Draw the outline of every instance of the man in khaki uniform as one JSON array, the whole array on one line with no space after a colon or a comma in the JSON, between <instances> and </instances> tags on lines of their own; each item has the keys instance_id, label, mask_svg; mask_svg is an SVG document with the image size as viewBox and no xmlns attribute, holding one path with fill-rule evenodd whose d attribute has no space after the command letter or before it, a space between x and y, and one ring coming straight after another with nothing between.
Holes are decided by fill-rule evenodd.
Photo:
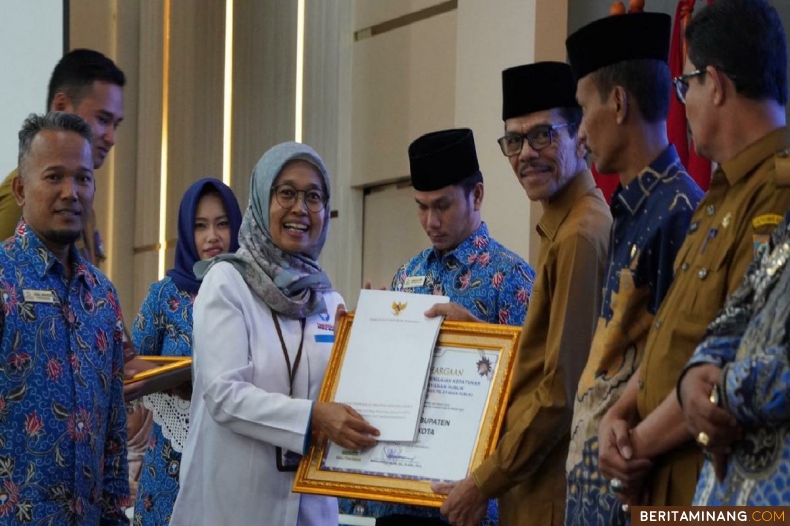
<instances>
[{"instance_id":1,"label":"man in khaki uniform","mask_svg":"<svg viewBox=\"0 0 790 526\"><path fill-rule=\"evenodd\" d=\"M581 114L575 99L575 82L569 65L553 61L511 68L503 72L503 116L506 134L498 142L530 200L541 202L544 212L537 227L541 242L533 293L519 344L508 406L500 442L494 453L467 478L449 485L435 485L435 492L450 492L440 511L454 524L465 526L476 524L484 514L487 499L497 497L499 501L500 523L504 526L563 524L565 501L565 460L567 455L574 393L589 351L600 305L611 216L602 194L596 187L585 161L585 151L576 136Z\"/></svg>"},{"instance_id":2,"label":"man in khaki uniform","mask_svg":"<svg viewBox=\"0 0 790 526\"><path fill-rule=\"evenodd\" d=\"M764 243L790 205L790 171L785 109L787 98L787 57L784 31L777 11L764 0L718 0L696 15L685 32L689 51L683 75L675 79L677 95L686 105L686 112L698 152L719 164L712 178L711 187L692 218L687 237L675 261L675 279L656 316L647 341L644 360L619 401L605 416L599 429L601 470L605 475L620 480L627 504L645 502L651 505L691 505L703 455L688 432L675 392L677 378L727 296L737 288L748 264L752 262L756 244ZM644 459L652 460L653 468L646 476L635 475L634 464ZM704 378L710 384L709 393L716 380Z\"/></svg>"},{"instance_id":3,"label":"man in khaki uniform","mask_svg":"<svg viewBox=\"0 0 790 526\"><path fill-rule=\"evenodd\" d=\"M123 118L123 88L126 82L124 73L108 58L95 50L77 49L64 55L54 69L48 86L47 106L49 111L62 111L78 115L90 125L93 135L92 145L94 169L100 168L115 143L115 134ZM14 169L0 185L0 240L12 236L21 216L21 208L14 198L12 184L18 173ZM97 266L104 258L104 252L92 209L85 223L82 239L77 242L81 255Z\"/></svg>"}]
</instances>

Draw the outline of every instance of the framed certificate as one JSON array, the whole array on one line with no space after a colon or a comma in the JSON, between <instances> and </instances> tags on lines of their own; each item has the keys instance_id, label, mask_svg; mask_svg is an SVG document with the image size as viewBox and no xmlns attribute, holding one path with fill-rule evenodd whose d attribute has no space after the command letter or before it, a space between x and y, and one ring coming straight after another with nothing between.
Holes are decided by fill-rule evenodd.
<instances>
[{"instance_id":1,"label":"framed certificate","mask_svg":"<svg viewBox=\"0 0 790 526\"><path fill-rule=\"evenodd\" d=\"M127 388L135 383L135 388L124 397L127 402L145 395L175 387L191 380L192 370L192 357L141 356L137 355L139 359L149 362L157 366L139 373L130 378L124 380L124 384Z\"/></svg>"},{"instance_id":2,"label":"framed certificate","mask_svg":"<svg viewBox=\"0 0 790 526\"><path fill-rule=\"evenodd\" d=\"M440 507L446 497L431 492L430 485L433 481L449 482L464 478L495 450L504 417L516 350L521 328L502 325L458 322L444 322L441 327L427 383L425 403L420 419L417 442L380 442L372 448L361 451L346 450L322 437L314 440L301 462L293 486L295 492L377 500L424 506ZM336 340L319 397L319 401L333 401L342 367L354 314L345 314L336 326ZM381 369L369 373L387 375L386 363L381 363Z\"/></svg>"}]
</instances>

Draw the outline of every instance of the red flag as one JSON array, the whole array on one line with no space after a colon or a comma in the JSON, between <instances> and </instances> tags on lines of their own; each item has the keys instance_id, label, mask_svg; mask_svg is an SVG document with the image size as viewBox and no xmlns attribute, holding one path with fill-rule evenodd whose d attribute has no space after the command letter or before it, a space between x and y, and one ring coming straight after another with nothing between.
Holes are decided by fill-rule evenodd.
<instances>
[{"instance_id":1,"label":"red flag","mask_svg":"<svg viewBox=\"0 0 790 526\"><path fill-rule=\"evenodd\" d=\"M607 203L611 205L611 198L619 183L619 174L600 174L597 170L594 164L591 169L596 184L601 190Z\"/></svg>"},{"instance_id":2,"label":"red flag","mask_svg":"<svg viewBox=\"0 0 790 526\"><path fill-rule=\"evenodd\" d=\"M711 173L711 164L709 160L697 155L693 146L693 141L690 143L684 105L679 102L673 93L670 99L670 106L667 124L667 132L669 141L675 145L681 160L694 180L705 192L709 188ZM676 11L670 48L669 66L671 77L682 75L686 52L684 38L685 27L691 18L696 0L679 0ZM714 0L707 0L709 5Z\"/></svg>"},{"instance_id":3,"label":"red flag","mask_svg":"<svg viewBox=\"0 0 790 526\"><path fill-rule=\"evenodd\" d=\"M689 154L687 125L684 105L679 102L671 92L669 113L667 121L667 133L669 141L675 145L679 156L684 166L688 166L688 158ZM676 11L671 39L669 59L670 74L673 78L682 74L685 57L682 32L685 27L684 19L689 10L689 6L686 0L679 0ZM670 89L674 89L673 85Z\"/></svg>"}]
</instances>

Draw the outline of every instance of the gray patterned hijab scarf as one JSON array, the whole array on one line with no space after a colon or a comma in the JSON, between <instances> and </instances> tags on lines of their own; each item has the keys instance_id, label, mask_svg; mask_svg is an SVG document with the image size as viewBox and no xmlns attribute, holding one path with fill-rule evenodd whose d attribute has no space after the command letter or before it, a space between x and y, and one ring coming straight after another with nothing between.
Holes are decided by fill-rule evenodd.
<instances>
[{"instance_id":1,"label":"gray patterned hijab scarf","mask_svg":"<svg viewBox=\"0 0 790 526\"><path fill-rule=\"evenodd\" d=\"M333 290L329 278L321 269L317 259L325 243L328 232L330 207L328 201L323 211L324 219L322 231L316 242L307 253L289 253L276 246L270 234L270 203L274 182L287 163L297 160L305 161L313 165L322 177L328 200L330 184L327 170L320 156L309 146L293 142L286 142L275 146L266 152L256 165L252 175L249 206L245 212L239 232L239 250L233 254L223 254L209 260L196 263L194 270L200 280L217 261L228 261L236 268L252 291L256 294L275 312L291 318L305 318L326 309L322 293Z\"/></svg>"}]
</instances>

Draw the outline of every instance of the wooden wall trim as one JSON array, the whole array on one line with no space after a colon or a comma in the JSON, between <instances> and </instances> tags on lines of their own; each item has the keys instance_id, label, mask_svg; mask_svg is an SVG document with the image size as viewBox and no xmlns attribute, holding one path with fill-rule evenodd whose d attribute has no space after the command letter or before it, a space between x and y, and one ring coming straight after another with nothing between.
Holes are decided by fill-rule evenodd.
<instances>
[{"instance_id":1,"label":"wooden wall trim","mask_svg":"<svg viewBox=\"0 0 790 526\"><path fill-rule=\"evenodd\" d=\"M372 26L355 31L353 40L357 41L369 38L431 18L457 9L458 5L458 0L449 0L444 2L379 23Z\"/></svg>"}]
</instances>

